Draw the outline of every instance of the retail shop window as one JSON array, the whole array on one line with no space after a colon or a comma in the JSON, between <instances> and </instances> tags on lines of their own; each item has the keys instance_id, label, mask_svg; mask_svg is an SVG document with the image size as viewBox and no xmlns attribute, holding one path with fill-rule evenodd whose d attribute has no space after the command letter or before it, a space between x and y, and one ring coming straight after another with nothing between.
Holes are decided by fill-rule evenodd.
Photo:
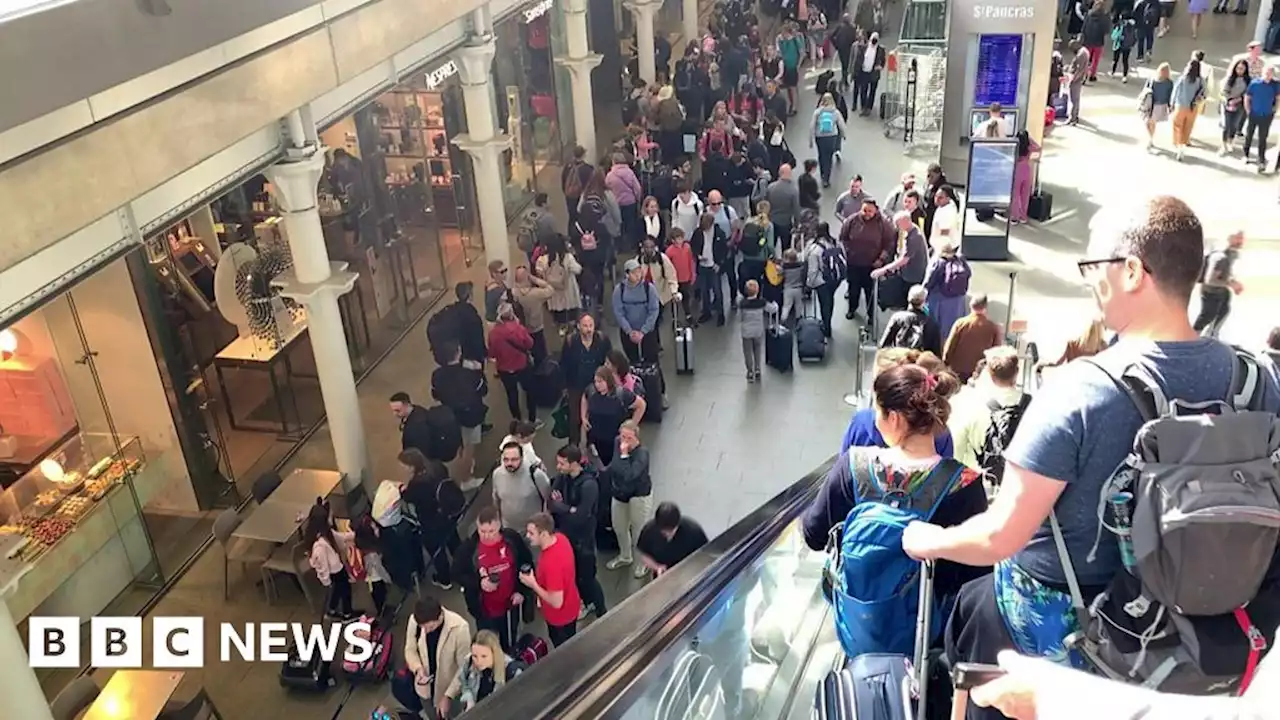
<instances>
[{"instance_id":1,"label":"retail shop window","mask_svg":"<svg viewBox=\"0 0 1280 720\"><path fill-rule=\"evenodd\" d=\"M142 606L137 597L147 597L163 578L151 530L150 510L196 508L173 422L136 300L130 291L127 263L119 259L0 330L0 550L0 576L22 575L14 593L5 598L12 613L20 620L32 614L88 617L97 614L131 614Z\"/></svg>"},{"instance_id":2,"label":"retail shop window","mask_svg":"<svg viewBox=\"0 0 1280 720\"><path fill-rule=\"evenodd\" d=\"M497 52L492 70L499 127L511 140L511 149L503 156L504 196L508 217L512 218L527 205L537 191L551 192L558 181L558 164L563 154L556 87L556 71L551 50L551 13L545 13L530 19L519 13L496 27Z\"/></svg>"}]
</instances>

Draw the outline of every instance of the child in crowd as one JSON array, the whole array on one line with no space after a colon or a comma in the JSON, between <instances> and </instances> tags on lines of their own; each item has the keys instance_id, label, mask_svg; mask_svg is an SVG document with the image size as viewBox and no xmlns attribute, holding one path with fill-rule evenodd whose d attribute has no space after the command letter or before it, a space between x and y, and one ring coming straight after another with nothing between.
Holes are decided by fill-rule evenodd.
<instances>
[{"instance_id":1,"label":"child in crowd","mask_svg":"<svg viewBox=\"0 0 1280 720\"><path fill-rule=\"evenodd\" d=\"M788 324L792 323L792 314L793 310L797 319L803 314L805 285L807 277L807 265L800 260L798 252L793 247L783 252L783 298L781 318L781 322Z\"/></svg>"},{"instance_id":2,"label":"child in crowd","mask_svg":"<svg viewBox=\"0 0 1280 720\"><path fill-rule=\"evenodd\" d=\"M344 557L344 546L333 530L329 507L322 499L318 498L316 504L312 506L305 521L303 536L303 542L311 548L308 557L309 564L316 572L318 580L329 590L326 616L333 620L346 621L358 616L352 608L352 588Z\"/></svg>"},{"instance_id":3,"label":"child in crowd","mask_svg":"<svg viewBox=\"0 0 1280 720\"><path fill-rule=\"evenodd\" d=\"M664 252L675 270L678 284L678 291L681 297L681 306L684 316L685 325L691 325L693 320L692 309L692 303L694 296L693 286L695 281L696 263L692 250L683 231L679 228L672 228L669 232L669 243Z\"/></svg>"},{"instance_id":4,"label":"child in crowd","mask_svg":"<svg viewBox=\"0 0 1280 720\"><path fill-rule=\"evenodd\" d=\"M764 341L767 324L767 315L777 312L777 305L760 297L760 286L757 280L751 279L744 284L744 298L739 305L739 315L744 359L749 383L757 382L761 377L761 371Z\"/></svg>"},{"instance_id":5,"label":"child in crowd","mask_svg":"<svg viewBox=\"0 0 1280 720\"><path fill-rule=\"evenodd\" d=\"M384 551L377 524L368 516L364 516L356 523L352 536L355 548L359 550L366 581L368 582L375 609L375 617L383 617L386 606L390 576L382 561ZM339 537L345 533L334 533Z\"/></svg>"},{"instance_id":6,"label":"child in crowd","mask_svg":"<svg viewBox=\"0 0 1280 720\"><path fill-rule=\"evenodd\" d=\"M504 437L499 445L499 449L511 442L516 442L521 446L524 466L529 467L536 465L542 465L542 461L533 446L533 440L536 433L536 426L529 421L511 421L508 434Z\"/></svg>"}]
</instances>

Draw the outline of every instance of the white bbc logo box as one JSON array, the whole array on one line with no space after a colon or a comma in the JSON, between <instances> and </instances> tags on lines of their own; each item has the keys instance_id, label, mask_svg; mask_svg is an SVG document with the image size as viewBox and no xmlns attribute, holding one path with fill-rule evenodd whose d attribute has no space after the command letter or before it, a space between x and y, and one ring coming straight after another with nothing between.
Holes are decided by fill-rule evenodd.
<instances>
[{"instance_id":1,"label":"white bbc logo box","mask_svg":"<svg viewBox=\"0 0 1280 720\"><path fill-rule=\"evenodd\" d=\"M151 645L151 657L147 666L158 669L203 667L205 623L202 617L156 617L151 619L150 633L144 633L142 617L94 617L90 619L88 640L89 664L98 668L143 668L143 648L149 634ZM28 653L31 666L37 668L80 668L83 664L81 623L79 617L33 616L28 619Z\"/></svg>"}]
</instances>

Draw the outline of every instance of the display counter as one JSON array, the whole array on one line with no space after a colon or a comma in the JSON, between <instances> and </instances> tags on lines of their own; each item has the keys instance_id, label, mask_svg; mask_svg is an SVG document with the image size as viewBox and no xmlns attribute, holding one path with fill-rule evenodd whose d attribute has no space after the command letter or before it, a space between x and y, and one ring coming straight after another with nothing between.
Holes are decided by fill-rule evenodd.
<instances>
[{"instance_id":1,"label":"display counter","mask_svg":"<svg viewBox=\"0 0 1280 720\"><path fill-rule=\"evenodd\" d=\"M107 435L75 434L0 495L0 538L9 562L0 564L0 586L17 574L23 578L7 603L18 620L41 608L41 614L70 614L88 616L101 610L152 562L153 556L130 485L145 482L150 485L159 478L146 478L146 461L137 438L122 440L120 447Z\"/></svg>"}]
</instances>

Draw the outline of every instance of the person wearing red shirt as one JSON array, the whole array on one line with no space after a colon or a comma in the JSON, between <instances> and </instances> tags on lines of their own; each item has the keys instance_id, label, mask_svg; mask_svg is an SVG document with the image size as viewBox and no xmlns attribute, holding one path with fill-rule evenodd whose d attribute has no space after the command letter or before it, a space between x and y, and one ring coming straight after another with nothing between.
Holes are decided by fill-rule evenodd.
<instances>
[{"instance_id":1,"label":"person wearing red shirt","mask_svg":"<svg viewBox=\"0 0 1280 720\"><path fill-rule=\"evenodd\" d=\"M534 344L532 336L516 316L514 305L504 303L499 309L497 322L489 332L489 356L493 361L506 393L509 408L513 420L522 420L525 416L520 412L519 391L524 388L529 420L537 425L541 425L536 416L536 407L529 388L531 380L530 353Z\"/></svg>"},{"instance_id":2,"label":"person wearing red shirt","mask_svg":"<svg viewBox=\"0 0 1280 720\"><path fill-rule=\"evenodd\" d=\"M522 570L518 580L537 595L548 629L548 637L556 648L576 635L576 624L581 608L581 598L577 588L574 555L569 539L561 533L556 532L553 518L548 513L538 513L528 520L527 535L531 545L540 549L536 571Z\"/></svg>"},{"instance_id":3,"label":"person wearing red shirt","mask_svg":"<svg viewBox=\"0 0 1280 720\"><path fill-rule=\"evenodd\" d=\"M693 285L695 281L696 263L692 250L683 231L679 228L672 228L669 233L669 241L665 253L675 271L680 296L686 325L692 325L692 312Z\"/></svg>"},{"instance_id":4,"label":"person wearing red shirt","mask_svg":"<svg viewBox=\"0 0 1280 720\"><path fill-rule=\"evenodd\" d=\"M454 557L453 576L461 585L469 614L476 619L477 630L489 630L496 633L504 650L512 654L515 641L518 637L523 605L534 601L534 594L518 582L519 567L533 564L532 552L522 536L516 530L504 529L497 508L490 506L481 509L477 515L475 532L463 541Z\"/></svg>"}]
</instances>

